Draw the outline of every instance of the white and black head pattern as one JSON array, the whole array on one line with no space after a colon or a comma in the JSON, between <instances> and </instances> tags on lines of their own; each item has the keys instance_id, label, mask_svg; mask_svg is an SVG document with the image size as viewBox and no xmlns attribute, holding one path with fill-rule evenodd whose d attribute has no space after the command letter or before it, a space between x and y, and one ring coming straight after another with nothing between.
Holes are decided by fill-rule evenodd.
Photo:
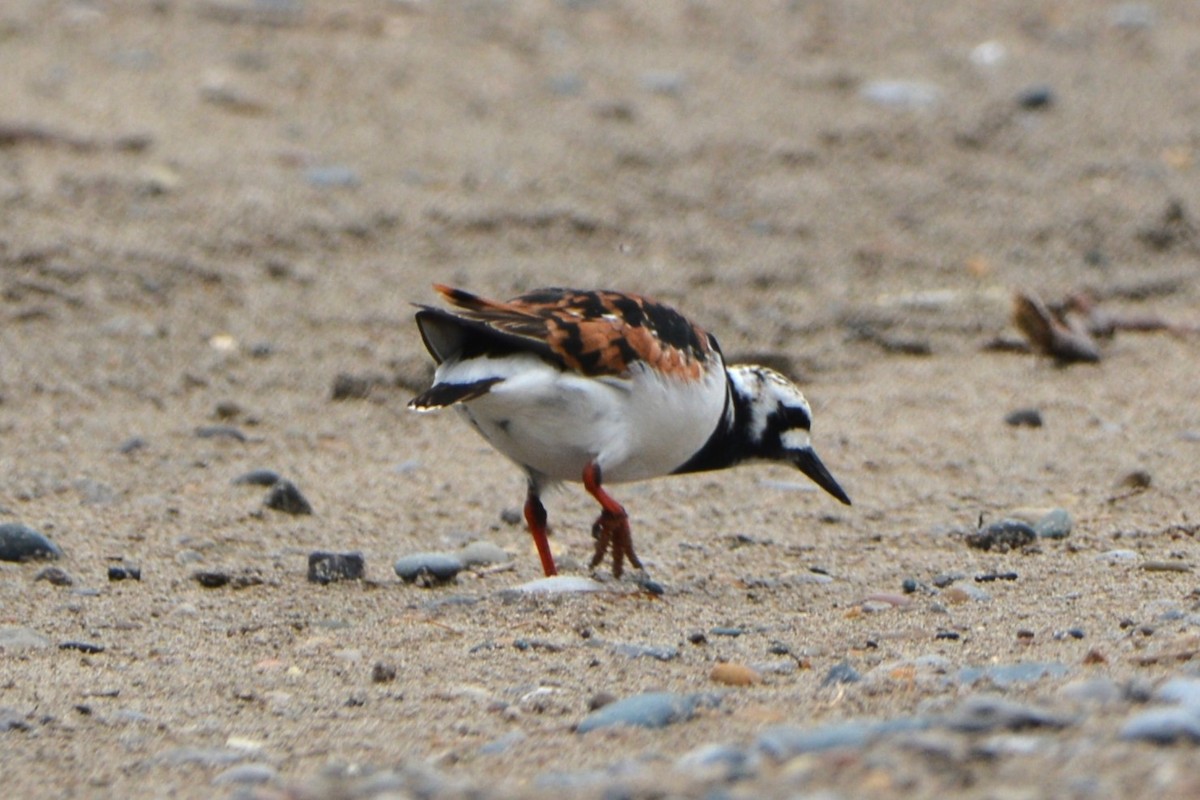
<instances>
[{"instance_id":1,"label":"white and black head pattern","mask_svg":"<svg viewBox=\"0 0 1200 800\"><path fill-rule=\"evenodd\" d=\"M756 365L735 365L727 367L728 395L723 421L703 449L675 472L682 473L726 468L745 461L756 460L783 461L794 465L830 494L845 504L851 500L819 459L811 444L812 411L804 395L794 383L776 371Z\"/></svg>"}]
</instances>

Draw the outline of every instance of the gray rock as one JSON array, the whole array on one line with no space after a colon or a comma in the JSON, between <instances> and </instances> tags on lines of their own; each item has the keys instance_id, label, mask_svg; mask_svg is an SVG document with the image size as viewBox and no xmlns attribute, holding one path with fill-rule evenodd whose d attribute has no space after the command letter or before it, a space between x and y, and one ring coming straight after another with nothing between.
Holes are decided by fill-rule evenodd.
<instances>
[{"instance_id":1,"label":"gray rock","mask_svg":"<svg viewBox=\"0 0 1200 800\"><path fill-rule=\"evenodd\" d=\"M1003 519L987 525L965 537L966 544L971 547L987 551L994 550L1001 552L1019 549L1033 542L1038 537L1031 526L1018 520Z\"/></svg>"},{"instance_id":2,"label":"gray rock","mask_svg":"<svg viewBox=\"0 0 1200 800\"><path fill-rule=\"evenodd\" d=\"M1019 730L1038 727L1063 728L1073 724L1071 720L1035 707L1015 702L993 695L982 694L966 698L950 715L945 718L943 724L952 730L974 733L989 732L1000 730Z\"/></svg>"},{"instance_id":3,"label":"gray rock","mask_svg":"<svg viewBox=\"0 0 1200 800\"><path fill-rule=\"evenodd\" d=\"M426 586L447 582L454 579L464 566L462 561L457 555L435 552L415 553L401 558L394 563L394 571L404 581L409 583L418 582Z\"/></svg>"},{"instance_id":4,"label":"gray rock","mask_svg":"<svg viewBox=\"0 0 1200 800\"><path fill-rule=\"evenodd\" d=\"M356 188L360 186L362 181L358 172L350 167L338 165L329 165L327 166L314 166L304 170L304 178L312 186L323 189L346 188Z\"/></svg>"},{"instance_id":5,"label":"gray rock","mask_svg":"<svg viewBox=\"0 0 1200 800\"><path fill-rule=\"evenodd\" d=\"M324 551L316 551L309 554L307 577L308 581L323 584L345 580L358 580L363 578L365 573L365 556L360 552L336 553Z\"/></svg>"},{"instance_id":6,"label":"gray rock","mask_svg":"<svg viewBox=\"0 0 1200 800\"><path fill-rule=\"evenodd\" d=\"M661 661L669 661L679 657L680 651L675 646L647 645L632 643L613 643L609 646L614 653L632 658L648 657Z\"/></svg>"},{"instance_id":7,"label":"gray rock","mask_svg":"<svg viewBox=\"0 0 1200 800\"><path fill-rule=\"evenodd\" d=\"M843 660L829 669L820 684L821 688L836 685L853 683L858 682L862 679L860 673L850 664L848 660Z\"/></svg>"},{"instance_id":8,"label":"gray rock","mask_svg":"<svg viewBox=\"0 0 1200 800\"><path fill-rule=\"evenodd\" d=\"M55 586L69 586L73 584L73 578L64 570L56 566L47 566L38 571L34 578L35 581L46 581Z\"/></svg>"},{"instance_id":9,"label":"gray rock","mask_svg":"<svg viewBox=\"0 0 1200 800\"><path fill-rule=\"evenodd\" d=\"M1110 706L1121 702L1125 695L1120 686L1113 680L1103 677L1075 681L1065 684L1059 691L1060 696L1071 702L1082 705Z\"/></svg>"},{"instance_id":10,"label":"gray rock","mask_svg":"<svg viewBox=\"0 0 1200 800\"><path fill-rule=\"evenodd\" d=\"M18 562L39 559L59 559L63 554L59 547L38 531L18 523L0 523L0 560Z\"/></svg>"},{"instance_id":11,"label":"gray rock","mask_svg":"<svg viewBox=\"0 0 1200 800\"><path fill-rule=\"evenodd\" d=\"M242 474L236 477L232 480L232 484L237 485L249 485L269 487L281 480L281 476L273 470L267 469L255 469Z\"/></svg>"},{"instance_id":12,"label":"gray rock","mask_svg":"<svg viewBox=\"0 0 1200 800\"><path fill-rule=\"evenodd\" d=\"M865 83L859 91L860 98L870 103L893 110L902 111L915 111L931 109L939 105L942 99L942 90L935 85L918 81L896 80L878 80Z\"/></svg>"},{"instance_id":13,"label":"gray rock","mask_svg":"<svg viewBox=\"0 0 1200 800\"><path fill-rule=\"evenodd\" d=\"M553 594L606 591L605 585L592 579L580 576L550 576L525 583L513 588L512 592L520 594Z\"/></svg>"},{"instance_id":14,"label":"gray rock","mask_svg":"<svg viewBox=\"0 0 1200 800\"><path fill-rule=\"evenodd\" d=\"M928 719L920 717L904 717L891 720L856 719L809 728L790 726L776 726L768 728L759 735L754 745L757 752L775 761L785 761L803 754L838 748L858 749L876 739L887 735L925 730L932 724Z\"/></svg>"},{"instance_id":15,"label":"gray rock","mask_svg":"<svg viewBox=\"0 0 1200 800\"><path fill-rule=\"evenodd\" d=\"M1157 688L1152 695L1153 699L1160 702L1176 704L1200 713L1200 678L1180 677L1168 680Z\"/></svg>"},{"instance_id":16,"label":"gray rock","mask_svg":"<svg viewBox=\"0 0 1200 800\"><path fill-rule=\"evenodd\" d=\"M457 555L467 567L482 566L509 562L514 558L503 549L488 541L479 540L472 542L460 550Z\"/></svg>"},{"instance_id":17,"label":"gray rock","mask_svg":"<svg viewBox=\"0 0 1200 800\"><path fill-rule=\"evenodd\" d=\"M1182 740L1200 744L1200 714L1195 709L1183 706L1166 708L1145 711L1130 718L1121 729L1119 734L1121 739L1147 741L1159 744L1169 744Z\"/></svg>"},{"instance_id":18,"label":"gray rock","mask_svg":"<svg viewBox=\"0 0 1200 800\"><path fill-rule=\"evenodd\" d=\"M314 512L311 505L292 481L281 479L274 483L268 491L264 503L267 508L294 515L310 515Z\"/></svg>"},{"instance_id":19,"label":"gray rock","mask_svg":"<svg viewBox=\"0 0 1200 800\"><path fill-rule=\"evenodd\" d=\"M259 785L276 781L279 777L276 769L268 764L256 763L248 763L235 766L225 770L214 777L211 784L217 786L240 785Z\"/></svg>"},{"instance_id":20,"label":"gray rock","mask_svg":"<svg viewBox=\"0 0 1200 800\"><path fill-rule=\"evenodd\" d=\"M525 740L527 736L523 731L511 731L480 746L477 752L480 755L501 755L510 752L514 746Z\"/></svg>"},{"instance_id":21,"label":"gray rock","mask_svg":"<svg viewBox=\"0 0 1200 800\"><path fill-rule=\"evenodd\" d=\"M1012 664L990 665L979 667L964 667L958 671L956 678L959 683L969 685L985 679L998 688L1006 688L1016 685L1033 683L1047 677L1060 677L1068 673L1068 667L1062 664L1049 662L1026 662Z\"/></svg>"},{"instance_id":22,"label":"gray rock","mask_svg":"<svg viewBox=\"0 0 1200 800\"><path fill-rule=\"evenodd\" d=\"M691 719L699 708L711 708L720 705L722 695L718 693L704 693L682 694L659 692L632 696L606 705L584 718L575 729L577 733L585 733L602 728L623 725L651 728L660 728Z\"/></svg>"},{"instance_id":23,"label":"gray rock","mask_svg":"<svg viewBox=\"0 0 1200 800\"><path fill-rule=\"evenodd\" d=\"M19 627L2 627L0 631L0 652L9 652L30 649L40 649L50 647L51 641L46 637L31 629Z\"/></svg>"},{"instance_id":24,"label":"gray rock","mask_svg":"<svg viewBox=\"0 0 1200 800\"><path fill-rule=\"evenodd\" d=\"M1038 538L1053 539L1063 539L1069 535L1073 526L1073 521L1070 514L1065 509L1057 508L1047 513L1032 526Z\"/></svg>"},{"instance_id":25,"label":"gray rock","mask_svg":"<svg viewBox=\"0 0 1200 800\"><path fill-rule=\"evenodd\" d=\"M1138 553L1132 550L1122 549L1114 549L1099 554L1095 556L1095 560L1111 564L1126 563L1130 563L1138 561L1139 557Z\"/></svg>"},{"instance_id":26,"label":"gray rock","mask_svg":"<svg viewBox=\"0 0 1200 800\"><path fill-rule=\"evenodd\" d=\"M187 746L180 746L163 752L157 757L157 761L172 766L178 766L193 764L209 767L216 767L230 765L247 759L250 754L243 750L230 748L210 748Z\"/></svg>"},{"instance_id":27,"label":"gray rock","mask_svg":"<svg viewBox=\"0 0 1200 800\"><path fill-rule=\"evenodd\" d=\"M28 731L31 727L25 715L15 709L8 707L0 707L0 732L4 732L13 730L22 731Z\"/></svg>"},{"instance_id":28,"label":"gray rock","mask_svg":"<svg viewBox=\"0 0 1200 800\"><path fill-rule=\"evenodd\" d=\"M729 744L715 743L698 747L681 756L674 764L676 771L689 776L698 776L708 780L733 781L754 777L758 771L761 759L756 752Z\"/></svg>"}]
</instances>

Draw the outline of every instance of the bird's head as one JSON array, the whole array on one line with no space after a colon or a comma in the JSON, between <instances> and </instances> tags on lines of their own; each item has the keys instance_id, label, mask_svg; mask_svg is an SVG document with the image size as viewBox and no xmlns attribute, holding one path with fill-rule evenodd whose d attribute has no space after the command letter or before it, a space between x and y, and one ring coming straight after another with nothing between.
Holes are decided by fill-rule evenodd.
<instances>
[{"instance_id":1,"label":"bird's head","mask_svg":"<svg viewBox=\"0 0 1200 800\"><path fill-rule=\"evenodd\" d=\"M754 365L735 365L727 368L735 408L736 424L745 440L744 444L748 457L791 463L824 490L846 505L850 505L850 498L817 456L810 439L812 413L809 404L801 391L793 382L774 370Z\"/></svg>"}]
</instances>

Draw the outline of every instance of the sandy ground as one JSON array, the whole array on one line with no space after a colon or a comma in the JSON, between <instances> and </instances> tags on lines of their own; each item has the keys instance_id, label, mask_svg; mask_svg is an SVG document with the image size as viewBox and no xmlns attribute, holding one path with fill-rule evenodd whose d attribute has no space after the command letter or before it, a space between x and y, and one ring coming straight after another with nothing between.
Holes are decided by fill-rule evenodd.
<instances>
[{"instance_id":1,"label":"sandy ground","mask_svg":"<svg viewBox=\"0 0 1200 800\"><path fill-rule=\"evenodd\" d=\"M1098 676L1148 686L1189 666L1144 655L1195 652L1195 572L1143 570L1145 562L1199 562L1200 375L1196 335L1119 333L1099 364L1059 368L1035 356L985 350L995 336L1015 337L1008 312L1015 287L1052 299L1088 287L1110 311L1197 323L1200 240L1200 14L1191 0L1124 6L1106 2L534 2L5 1L0 10L0 521L31 525L60 544L72 587L33 580L42 564L0 564L0 625L39 632L51 645L0 652L0 707L26 724L0 734L5 791L24 797L205 797L234 790L210 782L229 765L186 749L244 750L278 775L262 792L306 785L330 765L426 764L455 784L526 796L538 777L640 759L667 765L704 742L748 743L767 726L936 711L974 688L913 682L903 673L822 689L828 669L846 659L862 674L899 660L940 654L954 667L1036 661L1066 665L1069 674L1008 693L1016 700L1052 696L1061 683ZM623 486L640 554L667 595L615 594L507 601L498 592L541 576L527 533L500 520L522 500L522 477L455 418L410 415L403 404L428 376L409 303L432 301L433 280L504 296L541 285L624 288L673 302L718 335L728 356L767 357L801 381L814 406L817 450L856 502L845 509L779 466ZM1115 712L1024 757L921 759L890 749L794 764L734 789L749 796L832 789L850 796L1099 797L1196 795L1195 749L1119 742ZM573 734L595 694L709 690L716 662L757 665L764 682L728 692L718 709L664 730ZM455 548L481 537L514 554L513 568L463 572L455 585L425 590L397 581L390 563L404 553ZM961 540L980 520L1059 506L1074 516L1071 537L1018 553L978 552ZM593 506L575 486L548 498L557 552L581 574ZM899 607L865 599L940 575L1015 572L1018 580L983 584L991 599L957 603L924 587ZM262 508L263 489L230 483L251 468L272 468L296 482L317 512L300 518ZM369 580L323 586L306 582L306 555L315 549L364 552ZM863 96L875 80L916 81L938 93L894 110ZM260 585L206 590L191 577L200 568L258 575ZM366 399L331 400L341 373L378 381ZM680 649L670 661L620 655L610 642ZM1003 416L1025 406L1041 410L1043 428L1008 427ZM118 560L141 567L141 581L109 582L105 571ZM216 424L234 426L246 440L195 435ZM496 757L478 748L515 731L514 744ZM694 791L666 768L658 790ZM103 644L101 654L57 648L67 640ZM1017 102L1028 89L1049 91L1048 105ZM1138 558L1113 564L1096 556L1122 548ZM373 681L375 664L396 669L394 681ZM1149 488L1121 484L1141 469Z\"/></svg>"}]
</instances>

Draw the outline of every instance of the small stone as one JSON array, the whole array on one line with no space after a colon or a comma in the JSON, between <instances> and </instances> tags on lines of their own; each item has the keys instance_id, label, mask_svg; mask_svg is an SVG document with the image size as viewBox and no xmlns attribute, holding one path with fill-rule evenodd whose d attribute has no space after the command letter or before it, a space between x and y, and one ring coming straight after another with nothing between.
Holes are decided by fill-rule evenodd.
<instances>
[{"instance_id":1,"label":"small stone","mask_svg":"<svg viewBox=\"0 0 1200 800\"><path fill-rule=\"evenodd\" d=\"M38 559L51 560L60 558L63 554L59 547L38 531L18 523L0 523L0 561L20 562Z\"/></svg>"},{"instance_id":2,"label":"small stone","mask_svg":"<svg viewBox=\"0 0 1200 800\"><path fill-rule=\"evenodd\" d=\"M848 660L844 660L831 667L822 680L820 684L821 688L859 682L862 678L860 673L852 666Z\"/></svg>"},{"instance_id":3,"label":"small stone","mask_svg":"<svg viewBox=\"0 0 1200 800\"><path fill-rule=\"evenodd\" d=\"M394 665L381 662L377 662L372 666L371 678L374 683L388 683L394 681L397 675L397 669Z\"/></svg>"},{"instance_id":4,"label":"small stone","mask_svg":"<svg viewBox=\"0 0 1200 800\"><path fill-rule=\"evenodd\" d=\"M511 751L513 747L526 739L528 735L523 732L513 730L480 746L477 751L478 754L486 756L493 755L502 755Z\"/></svg>"},{"instance_id":5,"label":"small stone","mask_svg":"<svg viewBox=\"0 0 1200 800\"><path fill-rule=\"evenodd\" d=\"M916 592L919 587L919 583L913 578L905 578L902 582L902 591L906 594L912 594Z\"/></svg>"},{"instance_id":6,"label":"small stone","mask_svg":"<svg viewBox=\"0 0 1200 800\"><path fill-rule=\"evenodd\" d=\"M55 586L69 586L73 584L73 578L64 570L56 566L49 566L40 570L34 577L34 581L46 581Z\"/></svg>"},{"instance_id":7,"label":"small stone","mask_svg":"<svg viewBox=\"0 0 1200 800\"><path fill-rule=\"evenodd\" d=\"M553 594L587 592L600 592L607 591L607 587L603 584L590 578L579 576L551 576L528 582L517 586L511 591L522 594Z\"/></svg>"},{"instance_id":8,"label":"small stone","mask_svg":"<svg viewBox=\"0 0 1200 800\"><path fill-rule=\"evenodd\" d=\"M107 573L108 580L112 582L127 580L141 581L141 570L139 566L135 565L116 564L108 566Z\"/></svg>"},{"instance_id":9,"label":"small stone","mask_svg":"<svg viewBox=\"0 0 1200 800\"><path fill-rule=\"evenodd\" d=\"M500 518L503 523L511 526L515 526L524 524L524 518L521 509L515 508L506 508L501 511Z\"/></svg>"},{"instance_id":10,"label":"small stone","mask_svg":"<svg viewBox=\"0 0 1200 800\"><path fill-rule=\"evenodd\" d=\"M37 632L27 628L15 627L0 627L0 653L31 649L42 649L50 646L51 642L48 638Z\"/></svg>"},{"instance_id":11,"label":"small stone","mask_svg":"<svg viewBox=\"0 0 1200 800\"><path fill-rule=\"evenodd\" d=\"M25 716L13 708L5 707L0 707L0 733L13 730L20 731L29 731L31 727Z\"/></svg>"},{"instance_id":12,"label":"small stone","mask_svg":"<svg viewBox=\"0 0 1200 800\"><path fill-rule=\"evenodd\" d=\"M710 629L710 633L715 636L739 637L746 631L742 628L738 627L726 627L718 626Z\"/></svg>"},{"instance_id":13,"label":"small stone","mask_svg":"<svg viewBox=\"0 0 1200 800\"><path fill-rule=\"evenodd\" d=\"M844 722L831 723L813 728L803 728L787 725L768 728L759 735L755 743L756 751L776 762L785 762L803 754L843 748L860 749L877 738L888 735L920 731L930 727L930 721L920 717L903 717L884 721L865 719L854 719Z\"/></svg>"},{"instance_id":14,"label":"small stone","mask_svg":"<svg viewBox=\"0 0 1200 800\"><path fill-rule=\"evenodd\" d=\"M331 394L331 400L338 401L364 399L368 398L375 389L386 385L387 381L384 376L375 374L359 375L344 373L340 373L334 378Z\"/></svg>"},{"instance_id":15,"label":"small stone","mask_svg":"<svg viewBox=\"0 0 1200 800\"><path fill-rule=\"evenodd\" d=\"M196 571L192 576L200 585L206 588L219 588L229 584L231 577L228 573L217 571Z\"/></svg>"},{"instance_id":16,"label":"small stone","mask_svg":"<svg viewBox=\"0 0 1200 800\"><path fill-rule=\"evenodd\" d=\"M245 785L258 785L276 781L279 777L276 769L268 764L254 763L248 763L234 766L216 775L212 781L212 786Z\"/></svg>"},{"instance_id":17,"label":"small stone","mask_svg":"<svg viewBox=\"0 0 1200 800\"><path fill-rule=\"evenodd\" d=\"M323 584L345 580L359 580L363 578L365 573L365 556L360 552L337 553L322 551L316 551L308 555L308 568L307 577L308 581Z\"/></svg>"},{"instance_id":18,"label":"small stone","mask_svg":"<svg viewBox=\"0 0 1200 800\"><path fill-rule=\"evenodd\" d=\"M1019 730L1036 727L1063 728L1072 724L1071 720L1031 706L1015 702L993 695L976 695L966 699L946 718L944 725L953 730L972 733L990 732L997 730Z\"/></svg>"},{"instance_id":19,"label":"small stone","mask_svg":"<svg viewBox=\"0 0 1200 800\"><path fill-rule=\"evenodd\" d=\"M304 172L304 178L311 185L317 188L326 189L347 188L352 189L361 186L361 179L358 172L351 167L339 165L309 167Z\"/></svg>"},{"instance_id":20,"label":"small stone","mask_svg":"<svg viewBox=\"0 0 1200 800\"><path fill-rule=\"evenodd\" d=\"M1016 98L1017 105L1022 109L1031 110L1044 110L1049 108L1055 103L1055 95L1052 87L1042 84L1027 87L1019 92Z\"/></svg>"},{"instance_id":21,"label":"small stone","mask_svg":"<svg viewBox=\"0 0 1200 800\"><path fill-rule=\"evenodd\" d=\"M1139 558L1138 552L1130 550L1119 549L1106 551L1095 556L1095 560L1112 564L1136 562Z\"/></svg>"},{"instance_id":22,"label":"small stone","mask_svg":"<svg viewBox=\"0 0 1200 800\"><path fill-rule=\"evenodd\" d=\"M600 691L593 695L588 700L587 707L589 711L594 711L609 705L618 699L615 695L610 692L604 691Z\"/></svg>"},{"instance_id":23,"label":"small stone","mask_svg":"<svg viewBox=\"0 0 1200 800\"><path fill-rule=\"evenodd\" d=\"M1124 694L1116 682L1109 678L1101 677L1097 678L1079 680L1063 685L1059 691L1060 696L1074 703L1084 705L1112 706L1124 700Z\"/></svg>"},{"instance_id":24,"label":"small stone","mask_svg":"<svg viewBox=\"0 0 1200 800\"><path fill-rule=\"evenodd\" d=\"M129 454L148 447L148 443L143 437L134 436L124 441L118 445L118 452L122 454Z\"/></svg>"},{"instance_id":25,"label":"small stone","mask_svg":"<svg viewBox=\"0 0 1200 800\"><path fill-rule=\"evenodd\" d=\"M417 582L426 587L453 580L464 567L463 561L455 555L445 553L429 552L414 554L400 558L394 564L394 571L404 582L411 583Z\"/></svg>"},{"instance_id":26,"label":"small stone","mask_svg":"<svg viewBox=\"0 0 1200 800\"><path fill-rule=\"evenodd\" d=\"M965 537L966 544L970 547L987 551L994 550L1001 552L1019 549L1035 541L1036 534L1033 528L1026 523L1010 519L1006 519L991 523Z\"/></svg>"},{"instance_id":27,"label":"small stone","mask_svg":"<svg viewBox=\"0 0 1200 800\"><path fill-rule=\"evenodd\" d=\"M1120 731L1120 738L1130 740L1143 740L1158 744L1171 744L1181 740L1200 744L1200 714L1193 707L1177 706L1168 708L1148 710L1134 716L1127 721Z\"/></svg>"},{"instance_id":28,"label":"small stone","mask_svg":"<svg viewBox=\"0 0 1200 800\"><path fill-rule=\"evenodd\" d=\"M195 429L195 435L199 438L209 439L222 438L226 438L241 442L245 442L248 440L245 434L236 427L228 425L212 425L208 426L200 426Z\"/></svg>"},{"instance_id":29,"label":"small stone","mask_svg":"<svg viewBox=\"0 0 1200 800\"><path fill-rule=\"evenodd\" d=\"M458 556L466 567L483 566L495 564L506 563L513 560L512 556L502 548L488 541L479 540L472 542L458 552Z\"/></svg>"},{"instance_id":30,"label":"small stone","mask_svg":"<svg viewBox=\"0 0 1200 800\"><path fill-rule=\"evenodd\" d=\"M1151 473L1144 469L1135 469L1125 474L1119 481L1119 485L1124 488L1136 490L1148 489L1153 484L1153 479Z\"/></svg>"},{"instance_id":31,"label":"small stone","mask_svg":"<svg viewBox=\"0 0 1200 800\"><path fill-rule=\"evenodd\" d=\"M282 479L271 486L264 502L267 508L293 515L309 515L313 514L313 508L295 485L290 480Z\"/></svg>"},{"instance_id":32,"label":"small stone","mask_svg":"<svg viewBox=\"0 0 1200 800\"><path fill-rule=\"evenodd\" d=\"M697 775L706 780L730 782L754 777L757 772L757 760L753 754L745 749L729 744L710 744L693 749L679 758L675 763L675 770L681 774L693 777ZM707 797L720 797L724 795L710 793Z\"/></svg>"},{"instance_id":33,"label":"small stone","mask_svg":"<svg viewBox=\"0 0 1200 800\"><path fill-rule=\"evenodd\" d=\"M756 684L761 681L761 675L751 667L740 664L723 662L715 665L710 672L710 680L719 683L732 686L747 686Z\"/></svg>"},{"instance_id":34,"label":"small stone","mask_svg":"<svg viewBox=\"0 0 1200 800\"><path fill-rule=\"evenodd\" d=\"M1200 714L1200 678L1179 677L1168 680L1157 688L1153 693L1152 698L1160 702L1176 704L1190 708Z\"/></svg>"},{"instance_id":35,"label":"small stone","mask_svg":"<svg viewBox=\"0 0 1200 800\"><path fill-rule=\"evenodd\" d=\"M1142 563L1140 567L1143 571L1152 572L1192 572L1192 567L1188 564L1181 561L1161 561L1153 560Z\"/></svg>"},{"instance_id":36,"label":"small stone","mask_svg":"<svg viewBox=\"0 0 1200 800\"><path fill-rule=\"evenodd\" d=\"M281 480L281 476L273 470L267 469L255 469L237 476L232 480L232 484L237 485L252 485L268 487L272 486Z\"/></svg>"},{"instance_id":37,"label":"small stone","mask_svg":"<svg viewBox=\"0 0 1200 800\"><path fill-rule=\"evenodd\" d=\"M1033 683L1048 677L1061 677L1068 673L1068 668L1063 664L1048 662L1020 662L1022 663L989 665L982 667L963 667L956 674L957 681L964 685L971 685L985 679L998 688L1004 688Z\"/></svg>"},{"instance_id":38,"label":"small stone","mask_svg":"<svg viewBox=\"0 0 1200 800\"><path fill-rule=\"evenodd\" d=\"M720 704L722 695L709 693L680 694L661 692L642 694L616 701L601 708L585 717L576 728L576 732L582 734L602 728L623 725L655 729L691 719L699 708L713 708Z\"/></svg>"},{"instance_id":39,"label":"small stone","mask_svg":"<svg viewBox=\"0 0 1200 800\"><path fill-rule=\"evenodd\" d=\"M181 766L191 764L209 767L215 767L233 764L246 759L247 754L244 750L231 748L180 746L161 753L156 760L162 763L172 766Z\"/></svg>"},{"instance_id":40,"label":"small stone","mask_svg":"<svg viewBox=\"0 0 1200 800\"><path fill-rule=\"evenodd\" d=\"M914 81L898 80L879 80L865 83L860 90L859 94L861 98L875 105L898 111L914 111L931 109L941 103L942 93L940 88L932 84Z\"/></svg>"},{"instance_id":41,"label":"small stone","mask_svg":"<svg viewBox=\"0 0 1200 800\"><path fill-rule=\"evenodd\" d=\"M1043 419L1040 410L1034 408L1016 409L1004 417L1005 423L1011 426L1017 427L1021 426L1039 428L1043 426Z\"/></svg>"},{"instance_id":42,"label":"small stone","mask_svg":"<svg viewBox=\"0 0 1200 800\"><path fill-rule=\"evenodd\" d=\"M1040 518L1032 527L1039 538L1050 539L1063 539L1069 535L1073 526L1071 515L1065 509L1057 508L1050 511Z\"/></svg>"},{"instance_id":43,"label":"small stone","mask_svg":"<svg viewBox=\"0 0 1200 800\"><path fill-rule=\"evenodd\" d=\"M76 650L88 654L96 654L104 652L105 648L103 645L84 641L68 641L58 644L59 649L68 650Z\"/></svg>"},{"instance_id":44,"label":"small stone","mask_svg":"<svg viewBox=\"0 0 1200 800\"><path fill-rule=\"evenodd\" d=\"M664 662L673 660L680 655L678 648L671 646L647 645L632 643L612 643L611 648L614 653L631 658L650 658Z\"/></svg>"}]
</instances>

